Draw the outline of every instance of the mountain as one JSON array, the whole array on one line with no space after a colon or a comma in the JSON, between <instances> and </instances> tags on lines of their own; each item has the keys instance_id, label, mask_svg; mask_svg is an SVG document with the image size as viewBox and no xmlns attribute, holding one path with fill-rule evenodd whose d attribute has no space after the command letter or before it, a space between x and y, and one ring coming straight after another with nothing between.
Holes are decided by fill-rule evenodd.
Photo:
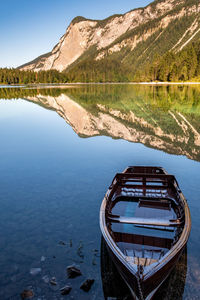
<instances>
[{"instance_id":1,"label":"mountain","mask_svg":"<svg viewBox=\"0 0 200 300\"><path fill-rule=\"evenodd\" d=\"M37 71L54 69L72 74L71 79L73 82L73 76L80 72L82 81L90 81L92 73L105 71L111 72L124 74L144 70L144 66L158 61L160 63L161 58L167 53L171 52L175 55L200 40L200 4L199 0L156 0L144 8L138 8L121 15L115 15L103 20L91 20L80 17L76 17L71 23L57 45L53 49L52 51L37 58L33 61L19 67L22 70L32 70Z\"/></svg>"}]
</instances>

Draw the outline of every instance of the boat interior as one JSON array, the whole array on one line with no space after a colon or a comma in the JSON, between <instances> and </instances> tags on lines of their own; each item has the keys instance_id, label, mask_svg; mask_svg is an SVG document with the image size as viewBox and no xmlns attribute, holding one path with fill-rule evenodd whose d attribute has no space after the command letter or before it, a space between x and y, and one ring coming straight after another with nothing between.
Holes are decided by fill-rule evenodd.
<instances>
[{"instance_id":1,"label":"boat interior","mask_svg":"<svg viewBox=\"0 0 200 300\"><path fill-rule=\"evenodd\" d=\"M132 264L142 267L143 269L158 263L174 244L178 241L184 226L184 209L179 194L179 188L174 176L166 174L163 169L154 167L146 167L145 171L141 166L133 169L127 168L124 173L118 173L115 177L111 185L106 208L106 221L109 232L115 243L125 256L127 261Z\"/></svg>"}]
</instances>

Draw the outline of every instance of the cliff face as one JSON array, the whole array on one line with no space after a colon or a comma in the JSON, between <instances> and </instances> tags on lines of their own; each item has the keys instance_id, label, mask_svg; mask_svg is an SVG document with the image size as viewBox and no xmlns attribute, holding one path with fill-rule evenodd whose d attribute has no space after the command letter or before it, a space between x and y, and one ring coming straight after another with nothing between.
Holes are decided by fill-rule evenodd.
<instances>
[{"instance_id":1,"label":"cliff face","mask_svg":"<svg viewBox=\"0 0 200 300\"><path fill-rule=\"evenodd\" d=\"M196 0L164 0L162 1L156 0L146 7L133 10L123 15L115 15L103 20L87 20L82 17L78 17L73 20L62 37L59 42L50 53L43 55L31 62L24 65L18 68L25 70L36 70L34 71L56 69L60 71L66 70L70 66L79 63L88 57L92 57L94 61L103 60L105 57L114 55L117 53L122 53L121 60L127 59L127 55L137 56L138 63L145 58L150 57L156 52L161 55L170 50L176 52L183 49L189 43L200 38L200 3Z\"/></svg>"}]
</instances>

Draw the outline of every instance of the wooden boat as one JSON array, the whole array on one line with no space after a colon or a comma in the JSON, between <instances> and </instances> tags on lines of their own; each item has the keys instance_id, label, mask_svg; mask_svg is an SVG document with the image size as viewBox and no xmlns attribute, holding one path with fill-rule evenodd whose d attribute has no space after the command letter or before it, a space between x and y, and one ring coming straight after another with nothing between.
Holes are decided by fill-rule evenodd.
<instances>
[{"instance_id":1,"label":"wooden boat","mask_svg":"<svg viewBox=\"0 0 200 300\"><path fill-rule=\"evenodd\" d=\"M134 299L152 299L155 293L160 286L169 275L182 253L186 245L191 229L191 223L190 214L186 199L185 199L174 176L167 173L163 168L157 167L140 167L139 166L126 168L123 173L116 174L103 200L100 211L100 225L102 233L113 261L121 275L129 287Z\"/></svg>"}]
</instances>

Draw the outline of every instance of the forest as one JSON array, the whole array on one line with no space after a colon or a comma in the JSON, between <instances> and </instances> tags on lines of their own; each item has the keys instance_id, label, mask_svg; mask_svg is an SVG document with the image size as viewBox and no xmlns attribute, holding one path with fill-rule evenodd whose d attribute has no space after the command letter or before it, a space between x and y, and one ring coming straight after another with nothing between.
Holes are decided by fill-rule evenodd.
<instances>
[{"instance_id":1,"label":"forest","mask_svg":"<svg viewBox=\"0 0 200 300\"><path fill-rule=\"evenodd\" d=\"M0 68L0 84L9 84L7 85L14 84L24 84L45 83L64 83L68 81L68 79L65 73L60 72L56 70L42 71L37 72L31 71L25 71L17 69L11 68L12 69L4 68Z\"/></svg>"},{"instance_id":2,"label":"forest","mask_svg":"<svg viewBox=\"0 0 200 300\"><path fill-rule=\"evenodd\" d=\"M17 69L0 68L0 84L4 84L8 85L13 84L28 84L51 83L96 82L147 82L158 81L165 82L200 81L200 41L192 43L181 51L175 53L171 51L167 52L163 57L155 53L151 61L144 61L142 65L136 67L134 63L129 65L122 63L118 56L114 57L107 56L102 60L95 61L92 57L86 59L79 64L77 64L62 72L56 70L42 71L37 72L31 71L25 71Z\"/></svg>"}]
</instances>

